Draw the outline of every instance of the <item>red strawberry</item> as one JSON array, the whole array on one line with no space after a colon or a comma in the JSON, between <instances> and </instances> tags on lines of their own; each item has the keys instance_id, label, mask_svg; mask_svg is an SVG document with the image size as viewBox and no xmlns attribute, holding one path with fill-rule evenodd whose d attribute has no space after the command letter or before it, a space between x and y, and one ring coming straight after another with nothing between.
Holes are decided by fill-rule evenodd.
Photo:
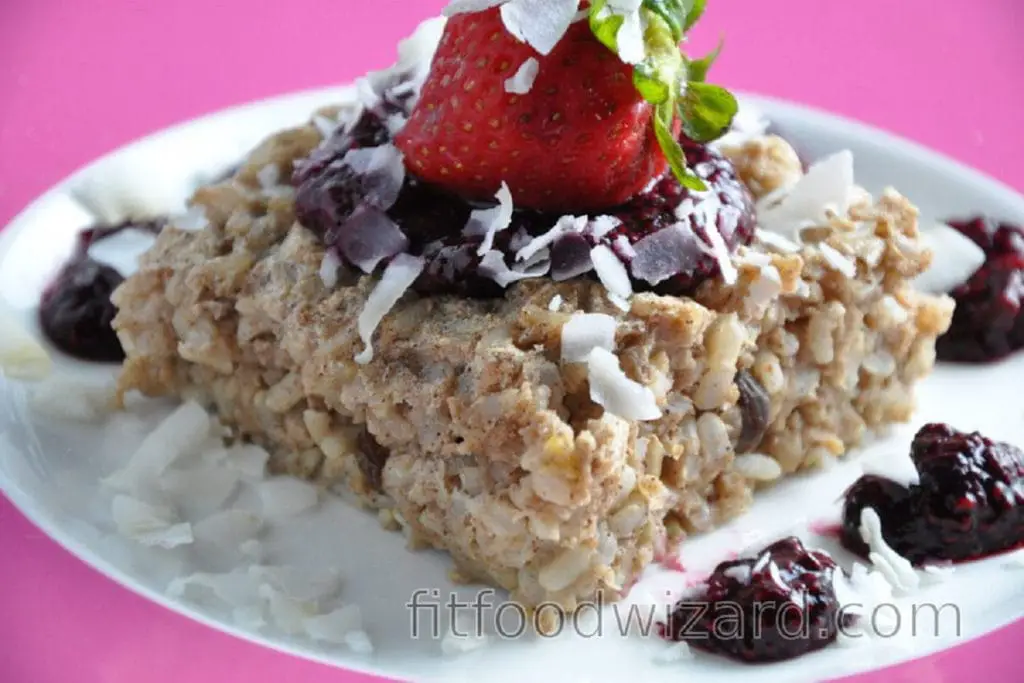
<instances>
[{"instance_id":1,"label":"red strawberry","mask_svg":"<svg viewBox=\"0 0 1024 683\"><path fill-rule=\"evenodd\" d=\"M549 55L542 56L507 32L496 9L453 17L449 19L420 99L396 142L413 174L475 200L490 200L503 181L507 183L518 206L557 212L598 210L625 202L666 171L668 164L655 136L652 123L655 107L643 99L633 82L633 69L595 38L587 22L576 22ZM538 59L540 69L531 90L523 96L506 92L505 84L528 58Z\"/></svg>"}]
</instances>

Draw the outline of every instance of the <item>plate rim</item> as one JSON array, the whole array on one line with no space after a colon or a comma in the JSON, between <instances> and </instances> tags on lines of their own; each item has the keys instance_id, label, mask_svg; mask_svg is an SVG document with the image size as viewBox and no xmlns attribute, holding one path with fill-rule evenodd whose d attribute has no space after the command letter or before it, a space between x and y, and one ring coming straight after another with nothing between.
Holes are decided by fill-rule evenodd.
<instances>
[{"instance_id":1,"label":"plate rim","mask_svg":"<svg viewBox=\"0 0 1024 683\"><path fill-rule=\"evenodd\" d=\"M14 481L0 472L0 491L26 519L80 561L127 590L182 617L260 647L344 671L384 677L394 676L375 662L375 654L371 659L346 652L330 658L311 648L241 628L216 618L185 602L173 599L135 579L132 575L117 567L61 526L56 516L50 514ZM355 83L347 83L285 93L237 104L187 119L136 138L77 167L31 201L0 229L0 259L4 258L19 235L31 222L29 217L52 199L68 193L79 182L113 159L166 138L187 134L189 129L216 125L221 121L278 108L298 111L303 102L309 104L309 114L319 107L355 99ZM746 102L767 115L769 111L783 112L789 117L802 121L814 121L842 129L844 135L889 148L895 155L914 157L925 164L945 167L984 193L999 195L1006 204L1017 207L1024 216L1024 194L1006 183L955 158L885 129L812 105L738 89L735 93L741 103ZM876 674L892 668L936 656L982 639L1024 621L1024 616L997 623L971 637L935 651L899 660L879 668L861 668L844 673L844 677Z\"/></svg>"}]
</instances>

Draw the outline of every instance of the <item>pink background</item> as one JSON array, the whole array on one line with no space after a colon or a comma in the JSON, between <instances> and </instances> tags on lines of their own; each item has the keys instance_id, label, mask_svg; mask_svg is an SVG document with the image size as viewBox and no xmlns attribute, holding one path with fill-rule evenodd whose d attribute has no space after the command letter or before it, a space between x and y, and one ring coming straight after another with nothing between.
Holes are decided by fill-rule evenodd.
<instances>
[{"instance_id":1,"label":"pink background","mask_svg":"<svg viewBox=\"0 0 1024 683\"><path fill-rule=\"evenodd\" d=\"M390 64L396 40L443 6L445 0L294 0L262 3L251 0L0 0L0 226L7 222L38 194L84 163L146 133L230 105L277 94L350 80L365 70ZM714 0L695 37L695 49L708 49L724 31L729 41L713 77L731 87L797 100L878 125L941 150L1024 191L1024 157L1019 130L1024 103L1024 5L1018 0L967 3L956 0ZM46 538L4 500L0 501L0 683L268 683L294 678L309 683L372 681L256 647L202 626L149 603L100 576ZM1024 621L989 638L861 680L882 683L972 680L982 659L990 682L1022 681L1018 647L1024 640Z\"/></svg>"}]
</instances>

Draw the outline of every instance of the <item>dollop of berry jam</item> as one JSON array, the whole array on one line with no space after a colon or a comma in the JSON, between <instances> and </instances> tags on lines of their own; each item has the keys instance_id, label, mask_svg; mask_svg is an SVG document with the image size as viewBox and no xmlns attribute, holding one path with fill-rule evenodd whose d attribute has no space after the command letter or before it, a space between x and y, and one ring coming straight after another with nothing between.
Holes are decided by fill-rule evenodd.
<instances>
[{"instance_id":1,"label":"dollop of berry jam","mask_svg":"<svg viewBox=\"0 0 1024 683\"><path fill-rule=\"evenodd\" d=\"M1001 359L1024 346L1024 316L1021 311L1024 300L1024 229L1014 225L998 223L982 217L948 223L974 242L984 251L986 259L981 268L966 282L950 293L957 302L951 326L947 333L938 339L936 346L938 360L953 362L984 363Z\"/></svg>"},{"instance_id":2,"label":"dollop of berry jam","mask_svg":"<svg viewBox=\"0 0 1024 683\"><path fill-rule=\"evenodd\" d=\"M1011 445L993 441L976 432L962 433L945 424L927 424L916 434L911 447L911 459L919 474L919 484L908 486L874 475L863 476L846 493L841 537L844 547L865 556L868 550L860 534L861 511L870 506L880 517L883 539L898 553L917 566L933 560L963 561L1005 551L1024 543L1024 452Z\"/></svg>"},{"instance_id":3,"label":"dollop of berry jam","mask_svg":"<svg viewBox=\"0 0 1024 683\"><path fill-rule=\"evenodd\" d=\"M78 359L95 362L121 362L125 356L119 340L111 325L117 311L110 299L113 292L125 279L116 270L89 257L88 250L93 244L129 229L139 230L155 234L164 226L162 220L147 220L121 223L117 225L98 225L81 232L72 255L42 296L38 315L43 334L60 350Z\"/></svg>"},{"instance_id":4,"label":"dollop of berry jam","mask_svg":"<svg viewBox=\"0 0 1024 683\"><path fill-rule=\"evenodd\" d=\"M807 549L797 537L791 537L776 542L757 553L755 557L724 562L715 569L700 594L677 603L663 631L664 636L673 640L686 642L699 649L728 656L748 663L771 662L792 659L824 647L835 640L843 617L834 586L836 573L841 571L828 553Z\"/></svg>"},{"instance_id":5,"label":"dollop of berry jam","mask_svg":"<svg viewBox=\"0 0 1024 683\"><path fill-rule=\"evenodd\" d=\"M505 288L495 282L494 269L510 271L512 281L525 277L540 263L516 257L520 250L535 238L549 233L562 217L516 207L509 227L495 234L492 250L499 252L501 263L492 261L482 268L484 256L479 253L483 235L466 236L463 230L475 210L491 208L471 203L406 173L398 195L375 219L379 229L366 232L364 207L374 204L379 180L358 171L344 159L350 151L390 144L392 136L385 121L407 114L408 101L397 102L384 98L376 108L366 110L353 126L340 128L304 161L298 164L292 180L296 188L297 219L346 261L353 261L347 250L355 248L363 255L377 247L386 255L377 263L385 263L398 246L425 259L425 269L412 288L423 294L455 293L471 297L499 297ZM557 280L578 276L595 276L589 252L600 244L607 247L626 265L636 290L650 289L667 294L686 294L719 272L718 256L752 240L755 227L753 200L729 161L713 149L683 140L688 165L709 186L707 193L696 193L682 186L671 173L652 183L646 191L623 206L609 208L605 215L613 219L604 230L596 230L593 222L580 230L567 230L550 240L536 261L550 258L549 276ZM355 240L347 233L358 223L361 234ZM638 257L637 268L629 268Z\"/></svg>"}]
</instances>

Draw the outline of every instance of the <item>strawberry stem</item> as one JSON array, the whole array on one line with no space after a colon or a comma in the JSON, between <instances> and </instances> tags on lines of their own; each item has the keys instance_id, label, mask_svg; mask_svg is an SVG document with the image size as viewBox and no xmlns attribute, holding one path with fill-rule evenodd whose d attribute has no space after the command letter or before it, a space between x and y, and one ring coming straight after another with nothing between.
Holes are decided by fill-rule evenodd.
<instances>
[{"instance_id":1,"label":"strawberry stem","mask_svg":"<svg viewBox=\"0 0 1024 683\"><path fill-rule=\"evenodd\" d=\"M682 133L695 142L708 143L722 136L729 128L738 108L735 98L723 88L704 83L708 71L721 48L721 43L709 56L691 62L681 53L680 44L685 38L685 34L702 15L706 7L706 0L641 0L638 18L643 29L643 57L635 59L636 33L627 34L630 24L626 15L617 12L610 7L607 0L595 0L590 5L589 26L599 41L634 67L634 84L643 98L655 107L653 125L656 139L672 171L684 186L699 191L706 190L705 183L687 169L685 156L679 141L673 132L678 114Z\"/></svg>"}]
</instances>

